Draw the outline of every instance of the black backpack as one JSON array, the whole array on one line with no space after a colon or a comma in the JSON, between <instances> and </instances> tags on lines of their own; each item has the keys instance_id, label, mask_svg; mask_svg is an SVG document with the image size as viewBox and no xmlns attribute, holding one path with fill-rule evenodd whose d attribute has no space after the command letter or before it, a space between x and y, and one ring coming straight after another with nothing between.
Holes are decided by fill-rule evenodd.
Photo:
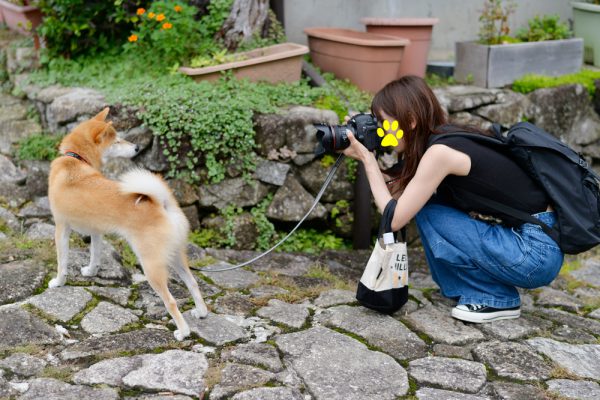
<instances>
[{"instance_id":1,"label":"black backpack","mask_svg":"<svg viewBox=\"0 0 600 400\"><path fill-rule=\"evenodd\" d=\"M537 224L555 240L564 253L575 254L585 251L600 243L600 195L599 186L600 178L591 168L581 155L550 134L530 123L522 122L514 125L506 132L502 133L498 124L493 126L494 137L443 127L443 132L452 132L432 135L429 141L430 146L441 138L451 135L471 138L478 141L506 149L512 157L546 192L557 215L557 224L552 228L527 213L472 193L466 194L476 201L521 221Z\"/></svg>"}]
</instances>

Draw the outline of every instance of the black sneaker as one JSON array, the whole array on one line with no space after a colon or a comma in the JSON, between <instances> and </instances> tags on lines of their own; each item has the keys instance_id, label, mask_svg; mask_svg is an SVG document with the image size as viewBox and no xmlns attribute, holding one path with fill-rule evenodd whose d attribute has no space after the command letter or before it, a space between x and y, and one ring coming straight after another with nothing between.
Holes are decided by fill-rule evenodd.
<instances>
[{"instance_id":1,"label":"black sneaker","mask_svg":"<svg viewBox=\"0 0 600 400\"><path fill-rule=\"evenodd\" d=\"M459 305L453 308L451 312L452 317L465 321L476 323L481 323L490 322L503 319L509 319L518 318L520 315L520 306L504 309L500 309L484 305L472 304L467 304L463 305Z\"/></svg>"}]
</instances>

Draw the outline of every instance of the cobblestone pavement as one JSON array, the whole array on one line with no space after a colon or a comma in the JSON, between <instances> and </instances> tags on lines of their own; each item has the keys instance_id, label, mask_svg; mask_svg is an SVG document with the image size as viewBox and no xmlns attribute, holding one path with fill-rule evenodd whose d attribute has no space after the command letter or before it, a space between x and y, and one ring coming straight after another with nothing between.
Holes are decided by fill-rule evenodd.
<instances>
[{"instance_id":1,"label":"cobblestone pavement","mask_svg":"<svg viewBox=\"0 0 600 400\"><path fill-rule=\"evenodd\" d=\"M47 283L55 273L53 229L45 196L29 196L39 166L23 165L9 156L20 135L8 135L18 126L39 130L23 103L13 97L0 94L0 150L0 165L0 381L0 398L21 399L260 399L491 399L600 399L600 258L591 253L569 258L560 276L548 287L522 292L523 314L519 319L480 325L462 323L450 317L451 302L441 297L426 268L422 253L416 245L411 248L410 302L393 316L384 316L357 306L353 292L369 252L329 252L316 256L277 253L245 269L220 273L195 273L211 311L207 319L197 320L189 315L193 304L180 281L171 280L170 287L192 328L192 337L182 342L174 341L173 326L162 304L146 282L139 268L124 255L122 241L108 237L98 277L84 279L77 270L89 260L87 245L80 238L73 236L68 286L48 290ZM190 244L189 253L194 266L246 260L255 252L201 249Z\"/></svg>"}]
</instances>

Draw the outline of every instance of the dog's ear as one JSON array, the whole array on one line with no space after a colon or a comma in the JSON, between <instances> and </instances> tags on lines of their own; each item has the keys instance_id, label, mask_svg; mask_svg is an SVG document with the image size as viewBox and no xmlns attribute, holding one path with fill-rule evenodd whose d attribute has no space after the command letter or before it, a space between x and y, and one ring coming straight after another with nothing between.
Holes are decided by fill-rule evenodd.
<instances>
[{"instance_id":1,"label":"dog's ear","mask_svg":"<svg viewBox=\"0 0 600 400\"><path fill-rule=\"evenodd\" d=\"M109 122L102 128L95 132L93 136L94 140L95 143L99 144L106 140L114 140L116 136L116 132L112 125L112 122Z\"/></svg>"},{"instance_id":2,"label":"dog's ear","mask_svg":"<svg viewBox=\"0 0 600 400\"><path fill-rule=\"evenodd\" d=\"M106 118L109 112L109 107L106 107L99 113L92 119L100 121L105 121Z\"/></svg>"}]
</instances>

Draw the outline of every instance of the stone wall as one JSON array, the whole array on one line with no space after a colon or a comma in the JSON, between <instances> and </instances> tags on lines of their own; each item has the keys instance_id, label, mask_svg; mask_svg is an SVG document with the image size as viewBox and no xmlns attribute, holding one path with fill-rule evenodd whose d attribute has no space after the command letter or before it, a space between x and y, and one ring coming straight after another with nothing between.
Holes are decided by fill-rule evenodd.
<instances>
[{"instance_id":1,"label":"stone wall","mask_svg":"<svg viewBox=\"0 0 600 400\"><path fill-rule=\"evenodd\" d=\"M195 186L176 180L169 181L193 228L223 226L224 221L217 213L229 204L244 208L244 213L235 217L234 230L237 247L247 247L257 237L257 229L249 210L271 193L273 197L266 214L271 221L287 227L300 220L313 201L330 168L314 158L313 152L316 144L314 122L338 123L338 116L332 111L296 106L292 106L278 114L255 115L254 119L258 154L260 161L252 182L247 182L232 168L226 179L218 184ZM486 89L469 86L452 86L434 89L436 94L452 121L487 128L494 121L507 127L522 120L531 121L565 141L583 153L592 164L600 162L600 123L598 94L592 101L582 85L569 85L556 88L538 90L526 96L506 89ZM105 166L105 173L113 178L136 164L157 172L165 172L168 167L157 139L136 115L136 110L116 104L108 104L103 94L87 88L50 86L40 87L25 84L26 71L32 68L34 60L26 49L8 49L7 68L11 81L22 95L24 103L35 106L44 130L48 132L67 132L79 122L89 118L106 106L112 107L109 116L121 136L140 145L142 152L132 160L114 160ZM324 228L328 227L340 235L351 237L354 186L350 181L347 166L343 163L332 184L325 193L321 202L311 215L307 224ZM25 133L14 134L19 128L2 125L0 152L10 157L11 144L24 137ZM339 200L345 200L351 207L336 209L336 217L332 219L331 212ZM44 166L28 167L43 177L37 179L43 183ZM38 133L41 128L35 125L31 130Z\"/></svg>"}]
</instances>

